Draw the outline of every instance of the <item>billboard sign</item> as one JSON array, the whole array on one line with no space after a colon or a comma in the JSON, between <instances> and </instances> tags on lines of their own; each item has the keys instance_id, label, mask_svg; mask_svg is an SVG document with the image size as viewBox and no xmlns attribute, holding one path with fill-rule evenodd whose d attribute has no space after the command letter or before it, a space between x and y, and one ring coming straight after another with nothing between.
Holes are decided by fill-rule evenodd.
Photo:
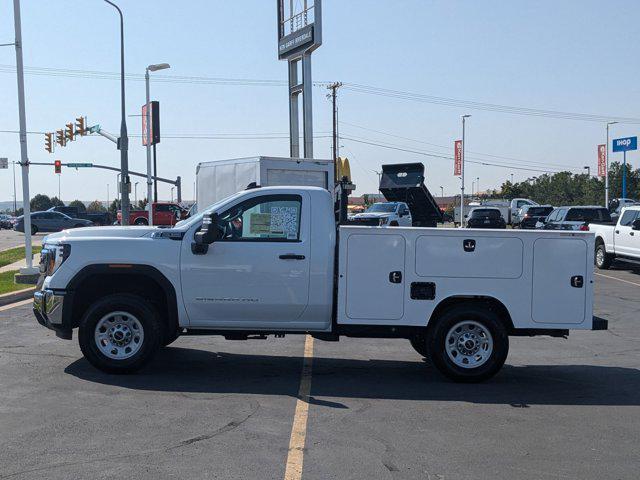
<instances>
[{"instance_id":1,"label":"billboard sign","mask_svg":"<svg viewBox=\"0 0 640 480\"><path fill-rule=\"evenodd\" d=\"M622 152L626 151L637 150L637 137L628 137L624 138L614 139L612 145L612 152Z\"/></svg>"},{"instance_id":2,"label":"billboard sign","mask_svg":"<svg viewBox=\"0 0 640 480\"><path fill-rule=\"evenodd\" d=\"M454 176L460 176L462 172L462 140L456 140L454 143Z\"/></svg>"},{"instance_id":3,"label":"billboard sign","mask_svg":"<svg viewBox=\"0 0 640 480\"><path fill-rule=\"evenodd\" d=\"M299 56L305 52L311 52L320 46L322 42L321 13L321 0L307 0L303 2L293 2L289 0L278 0L278 58L283 61Z\"/></svg>"},{"instance_id":4,"label":"billboard sign","mask_svg":"<svg viewBox=\"0 0 640 480\"><path fill-rule=\"evenodd\" d=\"M159 111L159 101L151 101L149 104L150 114L147 116L147 104L142 106L142 145L145 146L160 143L160 134ZM151 142L148 141L147 136L147 123L148 117L151 117L150 132Z\"/></svg>"},{"instance_id":5,"label":"billboard sign","mask_svg":"<svg viewBox=\"0 0 640 480\"><path fill-rule=\"evenodd\" d=\"M597 147L598 156L598 160L597 164L598 168L598 177L606 177L606 144L602 144Z\"/></svg>"}]
</instances>

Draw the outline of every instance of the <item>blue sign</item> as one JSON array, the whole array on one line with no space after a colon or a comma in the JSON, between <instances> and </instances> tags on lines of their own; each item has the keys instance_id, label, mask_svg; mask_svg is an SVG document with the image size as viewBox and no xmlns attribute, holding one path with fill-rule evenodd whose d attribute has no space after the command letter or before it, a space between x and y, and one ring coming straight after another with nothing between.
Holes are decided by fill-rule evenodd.
<instances>
[{"instance_id":1,"label":"blue sign","mask_svg":"<svg viewBox=\"0 0 640 480\"><path fill-rule=\"evenodd\" d=\"M637 137L629 137L617 139L614 139L612 145L612 152L622 152L626 151L637 150Z\"/></svg>"}]
</instances>

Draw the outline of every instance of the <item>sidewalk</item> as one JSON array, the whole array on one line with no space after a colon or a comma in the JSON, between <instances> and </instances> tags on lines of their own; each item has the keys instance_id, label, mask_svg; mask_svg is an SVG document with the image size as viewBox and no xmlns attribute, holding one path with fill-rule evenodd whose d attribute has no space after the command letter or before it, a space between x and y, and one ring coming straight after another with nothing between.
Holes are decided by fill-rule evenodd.
<instances>
[{"instance_id":1,"label":"sidewalk","mask_svg":"<svg viewBox=\"0 0 640 480\"><path fill-rule=\"evenodd\" d=\"M18 261L0 268L0 274L7 271L18 270L22 268L26 267L26 259L22 259ZM39 265L39 261L40 255L39 253L33 255L33 266L36 267Z\"/></svg>"}]
</instances>

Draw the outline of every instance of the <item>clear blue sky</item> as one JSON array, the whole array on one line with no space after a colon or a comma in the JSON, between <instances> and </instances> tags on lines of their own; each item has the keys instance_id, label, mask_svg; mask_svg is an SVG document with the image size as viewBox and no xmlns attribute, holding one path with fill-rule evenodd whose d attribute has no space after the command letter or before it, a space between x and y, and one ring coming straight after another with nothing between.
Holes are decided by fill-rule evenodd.
<instances>
[{"instance_id":1,"label":"clear blue sky","mask_svg":"<svg viewBox=\"0 0 640 480\"><path fill-rule=\"evenodd\" d=\"M639 64L638 59L640 3L636 1L424 1L324 0L324 43L313 55L313 80L341 81L443 97L513 106L640 118ZM167 75L286 80L286 63L276 60L276 6L274 0L220 1L120 1L125 17L126 72L142 74L149 63L169 62L172 66ZM359 93L345 88L340 93L340 116L347 123L446 147L442 148L393 137L343 124L342 135L451 156L454 140L460 136L460 114L469 113L467 150L521 160L483 159L531 167L531 161L563 165L576 171L589 164L596 171L596 145L604 142L605 127L603 123L524 116L430 104ZM119 69L118 19L114 9L100 0L22 1L25 66L115 72ZM288 129L287 87L152 82L152 97L161 102L163 134L241 134L286 133ZM26 74L28 130L53 131L81 114L115 134L119 130L119 83L115 80ZM159 175L184 178L184 198L191 199L197 162L255 155L288 156L288 139L193 140L164 138L158 147ZM350 157L358 194L377 191L377 171L382 163L424 161L428 185L437 196L441 184L448 194L459 192L459 181L452 175L452 161L396 151L344 140L342 154ZM49 156L44 150L43 135L29 135L29 156L32 161L95 162L118 166L120 157L113 144L102 138L83 138ZM115 174L97 170L62 171L62 199L106 200L107 183L115 191ZM0 131L18 128L15 73L0 68ZM497 187L513 172L517 181L539 173L469 164L467 188L470 192L472 179L480 177L480 188ZM331 111L324 87L314 87L314 129L321 136L331 129ZM31 192L57 195L57 180L52 167L32 167ZM127 84L127 114L137 115L144 100L144 82L130 80ZM1 0L0 43L13 41L12 1ZM19 160L18 135L0 133L0 155ZM145 153L139 138L131 139L130 167L145 170ZM11 173L0 170L0 201L12 197ZM330 157L330 138L315 139L316 158ZM638 125L614 125L612 137L638 134ZM0 65L16 65L13 47L1 47ZM140 117L128 117L129 133L140 134ZM161 187L161 197L169 198L169 187ZM638 153L627 155L637 168Z\"/></svg>"}]
</instances>

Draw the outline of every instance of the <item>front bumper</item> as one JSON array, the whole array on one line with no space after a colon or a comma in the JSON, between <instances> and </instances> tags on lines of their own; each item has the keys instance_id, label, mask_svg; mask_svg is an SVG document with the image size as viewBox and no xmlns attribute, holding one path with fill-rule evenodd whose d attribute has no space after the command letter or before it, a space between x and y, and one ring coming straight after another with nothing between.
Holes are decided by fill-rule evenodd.
<instances>
[{"instance_id":1,"label":"front bumper","mask_svg":"<svg viewBox=\"0 0 640 480\"><path fill-rule=\"evenodd\" d=\"M47 289L34 292L33 306L33 310L37 320L41 325L46 327L55 331L57 336L67 339L71 339L71 330L63 327L63 310L65 294L66 293Z\"/></svg>"}]
</instances>

